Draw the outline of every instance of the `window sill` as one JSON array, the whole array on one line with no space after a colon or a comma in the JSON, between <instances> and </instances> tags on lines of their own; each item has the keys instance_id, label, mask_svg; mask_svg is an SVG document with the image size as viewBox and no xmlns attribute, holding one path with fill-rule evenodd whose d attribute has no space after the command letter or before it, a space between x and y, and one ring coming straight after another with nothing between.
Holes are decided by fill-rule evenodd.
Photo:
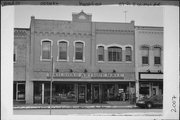
<instances>
[{"instance_id":1,"label":"window sill","mask_svg":"<svg viewBox=\"0 0 180 120\"><path fill-rule=\"evenodd\" d=\"M25 99L23 100L14 100L17 101L25 101Z\"/></svg>"},{"instance_id":2,"label":"window sill","mask_svg":"<svg viewBox=\"0 0 180 120\"><path fill-rule=\"evenodd\" d=\"M114 63L112 64L121 63L125 63L122 61L108 61L108 63Z\"/></svg>"},{"instance_id":3,"label":"window sill","mask_svg":"<svg viewBox=\"0 0 180 120\"><path fill-rule=\"evenodd\" d=\"M69 60L59 60L58 58L57 62L69 62Z\"/></svg>"},{"instance_id":4,"label":"window sill","mask_svg":"<svg viewBox=\"0 0 180 120\"><path fill-rule=\"evenodd\" d=\"M132 63L132 61L125 61L125 63Z\"/></svg>"},{"instance_id":5,"label":"window sill","mask_svg":"<svg viewBox=\"0 0 180 120\"><path fill-rule=\"evenodd\" d=\"M96 61L99 63L105 63L105 61Z\"/></svg>"},{"instance_id":6,"label":"window sill","mask_svg":"<svg viewBox=\"0 0 180 120\"><path fill-rule=\"evenodd\" d=\"M80 62L85 62L85 60L73 60L73 62L77 62L82 63Z\"/></svg>"},{"instance_id":7,"label":"window sill","mask_svg":"<svg viewBox=\"0 0 180 120\"><path fill-rule=\"evenodd\" d=\"M154 66L159 67L162 65L160 64L154 64Z\"/></svg>"},{"instance_id":8,"label":"window sill","mask_svg":"<svg viewBox=\"0 0 180 120\"><path fill-rule=\"evenodd\" d=\"M142 64L143 68L145 66L149 66L149 64Z\"/></svg>"},{"instance_id":9,"label":"window sill","mask_svg":"<svg viewBox=\"0 0 180 120\"><path fill-rule=\"evenodd\" d=\"M42 59L39 61L46 62L50 62L52 60L50 59Z\"/></svg>"}]
</instances>

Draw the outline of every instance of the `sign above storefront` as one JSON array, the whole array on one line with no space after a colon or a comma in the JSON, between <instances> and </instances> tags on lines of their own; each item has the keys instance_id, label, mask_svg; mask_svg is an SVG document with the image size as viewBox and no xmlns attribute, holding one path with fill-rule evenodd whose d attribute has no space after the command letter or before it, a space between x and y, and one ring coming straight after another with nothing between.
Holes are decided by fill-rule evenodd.
<instances>
[{"instance_id":1,"label":"sign above storefront","mask_svg":"<svg viewBox=\"0 0 180 120\"><path fill-rule=\"evenodd\" d=\"M110 79L108 78L116 79L124 79L124 74L122 73L54 73L53 76L54 79L70 78L73 79L71 78L86 79L103 79L101 78L105 79ZM48 80L51 76L48 72L47 75Z\"/></svg>"},{"instance_id":2,"label":"sign above storefront","mask_svg":"<svg viewBox=\"0 0 180 120\"><path fill-rule=\"evenodd\" d=\"M156 74L158 73L155 74L151 73L147 74L146 72L146 74L142 73L140 75L140 79L143 80L156 80L154 79L162 80L163 78L163 74Z\"/></svg>"}]
</instances>

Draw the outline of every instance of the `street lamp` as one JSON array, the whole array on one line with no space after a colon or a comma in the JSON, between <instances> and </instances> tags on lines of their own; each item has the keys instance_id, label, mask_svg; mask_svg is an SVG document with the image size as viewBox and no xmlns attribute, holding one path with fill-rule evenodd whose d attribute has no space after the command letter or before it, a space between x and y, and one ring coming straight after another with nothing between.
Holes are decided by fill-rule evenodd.
<instances>
[{"instance_id":1,"label":"street lamp","mask_svg":"<svg viewBox=\"0 0 180 120\"><path fill-rule=\"evenodd\" d=\"M53 76L54 70L53 72L54 68L53 57L51 59L51 75L50 88L50 114L51 116L51 112L52 100L52 88Z\"/></svg>"}]
</instances>

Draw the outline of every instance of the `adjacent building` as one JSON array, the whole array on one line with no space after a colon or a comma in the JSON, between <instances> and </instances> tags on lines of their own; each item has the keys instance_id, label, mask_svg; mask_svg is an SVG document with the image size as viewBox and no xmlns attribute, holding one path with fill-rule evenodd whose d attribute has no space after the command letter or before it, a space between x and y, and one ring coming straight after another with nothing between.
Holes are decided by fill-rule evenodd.
<instances>
[{"instance_id":1,"label":"adjacent building","mask_svg":"<svg viewBox=\"0 0 180 120\"><path fill-rule=\"evenodd\" d=\"M53 103L59 104L63 102L90 103L105 103L109 101L129 102L134 103L137 97L139 99L139 87L142 79L147 76L147 69L154 73L157 72L155 76L153 74L147 77L161 77L157 75L162 75L162 57L160 58L155 58L158 63L158 71L151 71L151 67L144 68L139 60L142 56L140 46L146 45L152 47L156 50L156 47L161 47L161 56L162 54L162 43L163 39L161 36L163 32L162 28L148 27L140 27L134 26L134 21L127 23L101 22L96 22L92 21L92 14L87 14L82 11L79 13L72 13L72 21L60 20L56 20L36 19L33 15L31 18L30 28L26 29L22 28L15 28L14 35L14 101L21 101L26 103L39 104L47 104L50 100L50 84L52 79L52 89ZM143 31L147 32L147 31L154 32L160 32L153 35L144 35L140 33ZM162 80L159 80L158 85L159 85L158 89L160 92ZM148 84L156 86L153 82L146 80ZM149 57L148 65L151 65L150 59L154 59ZM153 44L145 43L148 41L151 43L156 42ZM147 58L142 58L145 63ZM153 41L151 36L155 36Z\"/></svg>"},{"instance_id":2,"label":"adjacent building","mask_svg":"<svg viewBox=\"0 0 180 120\"><path fill-rule=\"evenodd\" d=\"M137 92L136 96L138 96L137 98L139 99L145 96L148 97L155 95L162 95L163 93L163 28L161 27L154 27L140 26L136 26L135 29L135 46L136 54L135 52L136 60L136 80L137 80L136 84Z\"/></svg>"}]
</instances>

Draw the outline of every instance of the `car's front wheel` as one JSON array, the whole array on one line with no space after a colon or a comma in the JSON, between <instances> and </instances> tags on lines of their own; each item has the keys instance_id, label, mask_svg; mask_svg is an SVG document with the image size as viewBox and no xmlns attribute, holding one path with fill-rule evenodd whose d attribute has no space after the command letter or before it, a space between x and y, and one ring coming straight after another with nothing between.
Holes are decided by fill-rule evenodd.
<instances>
[{"instance_id":1,"label":"car's front wheel","mask_svg":"<svg viewBox=\"0 0 180 120\"><path fill-rule=\"evenodd\" d=\"M148 109L152 108L152 103L147 103L146 105Z\"/></svg>"}]
</instances>

